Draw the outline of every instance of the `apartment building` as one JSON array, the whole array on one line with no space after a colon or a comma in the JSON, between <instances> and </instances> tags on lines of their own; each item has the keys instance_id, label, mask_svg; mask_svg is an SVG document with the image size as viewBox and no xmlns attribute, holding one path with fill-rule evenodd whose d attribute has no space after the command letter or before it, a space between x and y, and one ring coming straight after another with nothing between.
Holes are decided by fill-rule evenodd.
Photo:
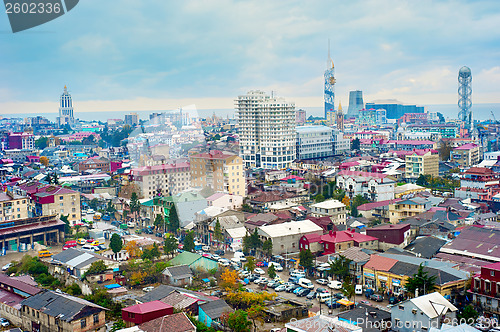
<instances>
[{"instance_id":1,"label":"apartment building","mask_svg":"<svg viewBox=\"0 0 500 332\"><path fill-rule=\"evenodd\" d=\"M379 173L356 171L342 170L337 175L337 186L340 188L345 190L347 195L352 199L355 195L361 195L366 198L373 201L382 201L394 199L394 194L396 181L392 177L385 174Z\"/></svg>"},{"instance_id":2,"label":"apartment building","mask_svg":"<svg viewBox=\"0 0 500 332\"><path fill-rule=\"evenodd\" d=\"M403 200L389 205L389 219L390 223L395 224L399 222L400 220L412 217L428 210L431 208L431 202L425 198L419 197L416 197L404 200Z\"/></svg>"},{"instance_id":3,"label":"apartment building","mask_svg":"<svg viewBox=\"0 0 500 332\"><path fill-rule=\"evenodd\" d=\"M334 155L333 146L333 128L325 126L297 126L296 131L297 142L296 151L297 159L301 160L306 159L321 159L330 157Z\"/></svg>"},{"instance_id":4,"label":"apartment building","mask_svg":"<svg viewBox=\"0 0 500 332\"><path fill-rule=\"evenodd\" d=\"M280 169L287 168L296 157L295 104L288 102L283 98L266 95L263 91L250 91L245 95L241 95L235 100L238 117L238 125L240 149L240 156L242 157L246 167L261 167L267 169Z\"/></svg>"},{"instance_id":5,"label":"apartment building","mask_svg":"<svg viewBox=\"0 0 500 332\"><path fill-rule=\"evenodd\" d=\"M332 200L327 200L322 202L311 205L311 215L314 217L321 217L326 216L331 217L333 224L345 224L347 216L347 210L346 205L339 201L334 199L330 199Z\"/></svg>"},{"instance_id":6,"label":"apartment building","mask_svg":"<svg viewBox=\"0 0 500 332\"><path fill-rule=\"evenodd\" d=\"M191 172L190 170L192 186L197 187L209 187L216 192L223 192L242 196L246 196L246 185L244 165L242 157L217 150L213 150L207 153L194 154L190 156Z\"/></svg>"},{"instance_id":7,"label":"apartment building","mask_svg":"<svg viewBox=\"0 0 500 332\"><path fill-rule=\"evenodd\" d=\"M470 167L479 163L480 159L481 159L480 154L480 149L479 145L472 143L468 143L456 148L452 150L451 157L452 161L457 162L460 166L465 167Z\"/></svg>"},{"instance_id":8,"label":"apartment building","mask_svg":"<svg viewBox=\"0 0 500 332\"><path fill-rule=\"evenodd\" d=\"M473 299L474 303L480 303L482 308L487 312L491 314L498 314L500 311L500 262L494 263L482 266L479 274L474 275L470 291L473 295Z\"/></svg>"},{"instance_id":9,"label":"apartment building","mask_svg":"<svg viewBox=\"0 0 500 332\"><path fill-rule=\"evenodd\" d=\"M15 192L19 194L30 196L29 216L40 216L67 215L71 225L73 225L81 222L80 193L61 186L49 185L37 182L29 182L15 187Z\"/></svg>"},{"instance_id":10,"label":"apartment building","mask_svg":"<svg viewBox=\"0 0 500 332\"><path fill-rule=\"evenodd\" d=\"M147 166L131 169L130 173L133 180L138 186L143 198L151 198L160 193L164 196L174 195L190 188L191 184L190 164L187 162L174 162L170 163L152 166Z\"/></svg>"},{"instance_id":11,"label":"apartment building","mask_svg":"<svg viewBox=\"0 0 500 332\"><path fill-rule=\"evenodd\" d=\"M28 208L29 198L25 196L18 195L14 193L8 191L6 192L0 192L0 223L8 222L21 219L25 219L29 217Z\"/></svg>"},{"instance_id":12,"label":"apartment building","mask_svg":"<svg viewBox=\"0 0 500 332\"><path fill-rule=\"evenodd\" d=\"M414 181L421 175L426 175L439 176L439 154L437 150L429 149L424 149L422 150L414 150L409 154L405 156L405 176L407 180Z\"/></svg>"}]
</instances>

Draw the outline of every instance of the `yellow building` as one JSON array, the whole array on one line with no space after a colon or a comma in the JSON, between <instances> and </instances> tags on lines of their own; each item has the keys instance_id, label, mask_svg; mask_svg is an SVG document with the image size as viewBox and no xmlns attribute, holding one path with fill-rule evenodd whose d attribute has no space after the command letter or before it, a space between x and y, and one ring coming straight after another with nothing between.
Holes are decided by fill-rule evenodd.
<instances>
[{"instance_id":1,"label":"yellow building","mask_svg":"<svg viewBox=\"0 0 500 332\"><path fill-rule=\"evenodd\" d=\"M395 202L389 205L389 221L394 224L399 222L400 220L415 216L416 215L426 211L431 207L431 203L427 199L419 197L415 197Z\"/></svg>"},{"instance_id":2,"label":"yellow building","mask_svg":"<svg viewBox=\"0 0 500 332\"><path fill-rule=\"evenodd\" d=\"M29 201L27 197L18 195L8 191L6 192L0 192L0 222L5 222L28 218L28 203Z\"/></svg>"},{"instance_id":3,"label":"yellow building","mask_svg":"<svg viewBox=\"0 0 500 332\"><path fill-rule=\"evenodd\" d=\"M423 149L421 150L413 150L410 154L406 155L405 160L405 175L406 179L411 179L415 180L421 175L426 175L439 176L439 155L437 150L429 149Z\"/></svg>"},{"instance_id":4,"label":"yellow building","mask_svg":"<svg viewBox=\"0 0 500 332\"><path fill-rule=\"evenodd\" d=\"M400 186L396 186L395 188L394 195L396 199L407 195L414 194L418 192L422 192L427 190L426 188L412 183L408 183Z\"/></svg>"},{"instance_id":5,"label":"yellow building","mask_svg":"<svg viewBox=\"0 0 500 332\"><path fill-rule=\"evenodd\" d=\"M445 296L449 296L455 291L463 291L469 275L465 272L454 269L446 262L436 262L436 264L441 264L441 266L430 267L426 266L429 260L413 257L402 257L397 259L376 255L371 255L370 260L363 266L363 284L365 288L370 288L379 293L399 295L405 293L405 288L408 278L413 277L418 271L420 264L424 264L424 272L427 272L429 276L436 276L435 282L436 286L434 290Z\"/></svg>"},{"instance_id":6,"label":"yellow building","mask_svg":"<svg viewBox=\"0 0 500 332\"><path fill-rule=\"evenodd\" d=\"M190 156L191 174L191 178L192 186L201 188L208 187L212 188L215 192L225 192L241 196L246 196L246 187L245 172L242 158L236 155L231 154L216 150L213 150L208 153L204 153L194 154Z\"/></svg>"},{"instance_id":7,"label":"yellow building","mask_svg":"<svg viewBox=\"0 0 500 332\"><path fill-rule=\"evenodd\" d=\"M469 167L478 164L480 160L480 146L473 143L468 143L454 149L451 154L451 159L459 164L463 167Z\"/></svg>"}]
</instances>

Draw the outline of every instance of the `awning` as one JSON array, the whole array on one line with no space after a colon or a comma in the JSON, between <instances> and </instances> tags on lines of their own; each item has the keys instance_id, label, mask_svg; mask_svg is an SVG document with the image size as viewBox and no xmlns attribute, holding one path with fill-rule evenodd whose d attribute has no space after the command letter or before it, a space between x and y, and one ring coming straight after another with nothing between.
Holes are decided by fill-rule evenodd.
<instances>
[{"instance_id":1,"label":"awning","mask_svg":"<svg viewBox=\"0 0 500 332\"><path fill-rule=\"evenodd\" d=\"M205 278L201 280L204 282L207 283L211 282L210 281L210 279L206 278Z\"/></svg>"},{"instance_id":2,"label":"awning","mask_svg":"<svg viewBox=\"0 0 500 332\"><path fill-rule=\"evenodd\" d=\"M350 301L346 299L342 299L336 302L342 305L349 306L354 305L354 302Z\"/></svg>"}]
</instances>

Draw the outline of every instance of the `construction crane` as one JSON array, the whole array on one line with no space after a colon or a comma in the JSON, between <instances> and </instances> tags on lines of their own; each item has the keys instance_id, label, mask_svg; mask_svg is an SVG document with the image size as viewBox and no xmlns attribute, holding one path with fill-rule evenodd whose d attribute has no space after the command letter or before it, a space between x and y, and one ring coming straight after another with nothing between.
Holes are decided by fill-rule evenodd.
<instances>
[{"instance_id":1,"label":"construction crane","mask_svg":"<svg viewBox=\"0 0 500 332\"><path fill-rule=\"evenodd\" d=\"M494 123L498 123L494 114L493 111L490 111L493 119L494 121Z\"/></svg>"}]
</instances>

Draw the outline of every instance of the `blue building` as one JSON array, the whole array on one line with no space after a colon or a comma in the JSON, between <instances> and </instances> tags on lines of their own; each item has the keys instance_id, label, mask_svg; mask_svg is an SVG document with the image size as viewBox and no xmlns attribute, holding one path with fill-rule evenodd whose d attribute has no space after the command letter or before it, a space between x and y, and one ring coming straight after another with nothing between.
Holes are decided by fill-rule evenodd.
<instances>
[{"instance_id":1,"label":"blue building","mask_svg":"<svg viewBox=\"0 0 500 332\"><path fill-rule=\"evenodd\" d=\"M224 300L221 299L213 301L207 302L199 306L198 316L198 320L204 324L208 327L212 327L213 323L219 323L221 318L223 314L228 313L232 313L233 310Z\"/></svg>"},{"instance_id":2,"label":"blue building","mask_svg":"<svg viewBox=\"0 0 500 332\"><path fill-rule=\"evenodd\" d=\"M366 103L365 108L368 109L386 109L386 115L387 119L398 119L406 113L424 113L424 106L409 105L405 105L395 100L387 100L383 101L369 103Z\"/></svg>"}]
</instances>

